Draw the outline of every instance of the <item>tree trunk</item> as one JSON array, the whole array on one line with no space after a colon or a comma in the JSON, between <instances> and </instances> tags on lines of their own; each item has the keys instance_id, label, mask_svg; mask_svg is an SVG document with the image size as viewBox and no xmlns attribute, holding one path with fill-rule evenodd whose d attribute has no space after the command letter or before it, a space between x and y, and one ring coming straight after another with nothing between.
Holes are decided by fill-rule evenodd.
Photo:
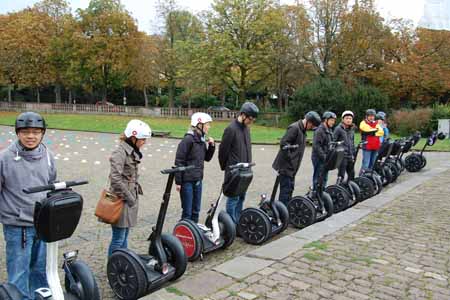
<instances>
[{"instance_id":1,"label":"tree trunk","mask_svg":"<svg viewBox=\"0 0 450 300\"><path fill-rule=\"evenodd\" d=\"M147 109L148 108L149 100L148 102L147 88L145 87L143 88L144 100L144 105Z\"/></svg>"},{"instance_id":2,"label":"tree trunk","mask_svg":"<svg viewBox=\"0 0 450 300\"><path fill-rule=\"evenodd\" d=\"M69 88L68 101L69 102L67 103L72 104L72 92Z\"/></svg>"},{"instance_id":3,"label":"tree trunk","mask_svg":"<svg viewBox=\"0 0 450 300\"><path fill-rule=\"evenodd\" d=\"M174 104L175 96L175 81L174 79L170 79L169 82L169 99L168 104L169 108L173 108Z\"/></svg>"},{"instance_id":4,"label":"tree trunk","mask_svg":"<svg viewBox=\"0 0 450 300\"><path fill-rule=\"evenodd\" d=\"M40 95L39 86L36 90L37 94L37 103L40 103Z\"/></svg>"},{"instance_id":5,"label":"tree trunk","mask_svg":"<svg viewBox=\"0 0 450 300\"><path fill-rule=\"evenodd\" d=\"M54 89L55 95L55 102L57 103L61 103L61 84L57 83L56 84Z\"/></svg>"},{"instance_id":6,"label":"tree trunk","mask_svg":"<svg viewBox=\"0 0 450 300\"><path fill-rule=\"evenodd\" d=\"M12 100L12 94L13 86L14 85L10 84L8 86L8 102L11 102Z\"/></svg>"},{"instance_id":7,"label":"tree trunk","mask_svg":"<svg viewBox=\"0 0 450 300\"><path fill-rule=\"evenodd\" d=\"M222 88L221 103L222 106L225 106L226 99L227 85L224 83Z\"/></svg>"},{"instance_id":8,"label":"tree trunk","mask_svg":"<svg viewBox=\"0 0 450 300\"><path fill-rule=\"evenodd\" d=\"M240 83L239 92L239 99L240 103L241 103L245 102L246 98L246 79L247 74L246 73L246 69L241 67L240 69L241 73Z\"/></svg>"}]
</instances>

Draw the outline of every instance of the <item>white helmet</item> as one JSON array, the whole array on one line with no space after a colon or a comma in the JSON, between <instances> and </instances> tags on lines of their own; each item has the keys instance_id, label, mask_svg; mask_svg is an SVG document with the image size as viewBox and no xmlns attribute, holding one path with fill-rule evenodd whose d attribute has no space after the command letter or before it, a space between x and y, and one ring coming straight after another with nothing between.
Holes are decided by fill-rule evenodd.
<instances>
[{"instance_id":1,"label":"white helmet","mask_svg":"<svg viewBox=\"0 0 450 300\"><path fill-rule=\"evenodd\" d=\"M350 117L354 118L354 113L352 111L348 110L346 112L345 110L342 114L342 118L346 117L347 116L352 116Z\"/></svg>"},{"instance_id":2,"label":"white helmet","mask_svg":"<svg viewBox=\"0 0 450 300\"><path fill-rule=\"evenodd\" d=\"M142 121L135 119L130 121L129 121L125 130L124 133L127 138L129 138L133 136L137 138L138 139L143 139L150 138L152 134L149 125Z\"/></svg>"},{"instance_id":3,"label":"white helmet","mask_svg":"<svg viewBox=\"0 0 450 300\"><path fill-rule=\"evenodd\" d=\"M212 122L212 118L209 114L201 112L196 112L198 113L194 113L191 117L191 126L196 127L199 123L204 124L210 122Z\"/></svg>"}]
</instances>

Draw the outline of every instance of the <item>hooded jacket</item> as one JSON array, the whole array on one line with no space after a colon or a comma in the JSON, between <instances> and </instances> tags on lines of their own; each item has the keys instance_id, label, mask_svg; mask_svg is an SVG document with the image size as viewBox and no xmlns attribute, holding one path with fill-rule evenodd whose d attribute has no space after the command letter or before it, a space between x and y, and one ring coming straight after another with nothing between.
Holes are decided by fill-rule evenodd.
<instances>
[{"instance_id":1,"label":"hooded jacket","mask_svg":"<svg viewBox=\"0 0 450 300\"><path fill-rule=\"evenodd\" d=\"M372 122L368 122L367 120L363 120L360 124L361 135L362 141L367 141L367 144L363 145L363 150L366 150L377 151L380 149L381 145L380 137L383 137L384 133L384 132L380 125L376 121Z\"/></svg>"},{"instance_id":2,"label":"hooded jacket","mask_svg":"<svg viewBox=\"0 0 450 300\"><path fill-rule=\"evenodd\" d=\"M351 127L347 127L342 123L337 126L336 127L334 131L334 138L336 142L338 142L342 141L345 148L345 158L350 159L354 159L355 153L356 152L354 142L354 126L352 125Z\"/></svg>"},{"instance_id":3,"label":"hooded jacket","mask_svg":"<svg viewBox=\"0 0 450 300\"><path fill-rule=\"evenodd\" d=\"M239 163L247 163L252 162L251 144L250 133L249 128L235 119L230 124L225 130L223 134L221 142L219 148L219 163L222 170L226 170L228 166L230 166Z\"/></svg>"},{"instance_id":4,"label":"hooded jacket","mask_svg":"<svg viewBox=\"0 0 450 300\"><path fill-rule=\"evenodd\" d=\"M295 177L300 167L303 157L306 145L306 140L307 134L302 121L298 121L290 125L287 129L286 133L282 138L280 142L280 149L274 161L272 166L279 174L291 177ZM282 148L287 145L298 145L298 148L290 150L283 150Z\"/></svg>"},{"instance_id":5,"label":"hooded jacket","mask_svg":"<svg viewBox=\"0 0 450 300\"><path fill-rule=\"evenodd\" d=\"M187 166L194 165L196 168L180 173L176 173L175 177L175 181L178 186L185 182L195 182L203 179L204 169L204 161L210 161L214 155L215 149L215 145L207 145L207 144L198 132L189 130L179 144L177 149L175 161L175 166Z\"/></svg>"},{"instance_id":6,"label":"hooded jacket","mask_svg":"<svg viewBox=\"0 0 450 300\"><path fill-rule=\"evenodd\" d=\"M29 227L33 226L34 204L46 197L46 192L30 194L24 194L23 189L36 186L48 185L56 180L57 174L54 158L45 145L41 144L33 150L27 151L16 141L7 148L0 152L0 222L5 225L22 226Z\"/></svg>"},{"instance_id":7,"label":"hooded jacket","mask_svg":"<svg viewBox=\"0 0 450 300\"><path fill-rule=\"evenodd\" d=\"M312 159L317 159L322 162L325 162L327 157L328 152L330 147L330 144L333 140L333 132L331 128L326 127L324 123L322 123L314 132L313 142Z\"/></svg>"}]
</instances>

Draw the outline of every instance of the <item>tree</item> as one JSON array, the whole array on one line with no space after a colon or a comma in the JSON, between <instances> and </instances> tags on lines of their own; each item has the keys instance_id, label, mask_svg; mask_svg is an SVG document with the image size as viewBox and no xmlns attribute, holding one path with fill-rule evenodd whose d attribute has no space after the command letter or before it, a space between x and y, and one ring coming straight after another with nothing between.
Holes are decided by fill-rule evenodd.
<instances>
[{"instance_id":1,"label":"tree","mask_svg":"<svg viewBox=\"0 0 450 300\"><path fill-rule=\"evenodd\" d=\"M101 87L101 94L103 102L108 99L108 91L112 88L123 88L130 71L129 66L132 58L136 55L138 48L138 44L140 40L135 20L130 15L123 7L119 0L91 0L87 9L77 11L78 19L82 33L77 39L76 54L79 58L78 67L85 87L92 90L97 86Z\"/></svg>"}]
</instances>

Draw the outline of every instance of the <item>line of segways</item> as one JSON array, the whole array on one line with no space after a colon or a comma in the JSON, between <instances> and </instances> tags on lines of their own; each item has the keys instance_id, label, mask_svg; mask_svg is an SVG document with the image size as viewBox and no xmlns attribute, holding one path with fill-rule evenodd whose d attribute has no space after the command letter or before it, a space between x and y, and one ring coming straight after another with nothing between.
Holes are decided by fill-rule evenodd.
<instances>
[{"instance_id":1,"label":"line of segways","mask_svg":"<svg viewBox=\"0 0 450 300\"><path fill-rule=\"evenodd\" d=\"M304 196L294 196L286 206L276 199L280 178L276 177L271 196L262 195L258 207L243 210L237 226L223 209L224 196L232 196L239 195L246 191L253 178L251 169L255 163L239 163L228 168L232 179L228 184L233 187L232 192L228 187L226 195L222 187L220 195L207 214L205 224L198 224L184 219L177 223L172 234L162 233L175 175L195 167L178 167L160 171L168 177L156 224L152 229L149 238L149 248L147 254L138 254L129 249L119 249L113 252L107 263L107 275L109 283L114 293L119 299L132 300L138 299L160 288L167 282L176 280L184 274L188 260L193 261L210 252L229 247L235 239L237 233L248 243L258 245L283 232L290 224L300 229L325 219L381 192L384 186L396 181L405 169L411 172L418 172L426 166L425 149L435 144L438 139L444 139L445 135L433 132L420 152L414 152L404 157L421 138L420 134L393 141L387 139L383 144L374 168L351 181L338 180L335 184L325 187L324 182L325 173L337 169L342 161L345 150L340 142L331 143L326 162L315 187ZM58 274L58 242L72 236L79 222L83 205L83 199L80 194L72 191L71 187L86 184L88 181L67 181L44 186L25 189L26 194L48 191L47 197L36 205L34 216L34 225L39 236L47 245L47 275L49 287L38 289L35 293L36 300L101 300L100 293L93 273L85 263L77 258L78 251L65 253L63 262L65 290L63 290ZM0 286L0 299L11 300L18 300L23 297L14 285L4 284ZM298 146L289 145L282 149L287 151Z\"/></svg>"}]
</instances>

